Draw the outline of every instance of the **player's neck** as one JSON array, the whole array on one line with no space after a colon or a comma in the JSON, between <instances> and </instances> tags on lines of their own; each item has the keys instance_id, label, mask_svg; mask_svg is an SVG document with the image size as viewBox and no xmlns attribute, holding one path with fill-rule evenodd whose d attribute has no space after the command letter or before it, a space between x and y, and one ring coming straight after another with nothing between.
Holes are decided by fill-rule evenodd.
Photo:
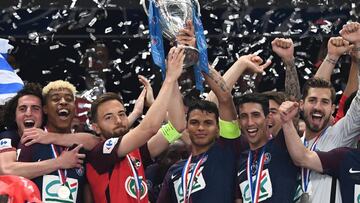
<instances>
[{"instance_id":1,"label":"player's neck","mask_svg":"<svg viewBox=\"0 0 360 203\"><path fill-rule=\"evenodd\" d=\"M320 135L325 129L324 129L319 132L317 132L311 131L308 127L305 132L305 139L307 140L311 140Z\"/></svg>"},{"instance_id":2,"label":"player's neck","mask_svg":"<svg viewBox=\"0 0 360 203\"><path fill-rule=\"evenodd\" d=\"M193 144L192 143L191 152L192 156L196 156L206 152L210 149L213 144L214 143L210 144L206 146L197 146Z\"/></svg>"},{"instance_id":3,"label":"player's neck","mask_svg":"<svg viewBox=\"0 0 360 203\"><path fill-rule=\"evenodd\" d=\"M50 124L52 123L47 123L49 124L46 124L45 129L46 127L47 131L51 132L60 133L71 133L71 129L70 127L66 128L59 128L54 125Z\"/></svg>"},{"instance_id":4,"label":"player's neck","mask_svg":"<svg viewBox=\"0 0 360 203\"><path fill-rule=\"evenodd\" d=\"M251 149L252 151L260 148L264 146L269 140L268 137L270 136L264 136L264 138L255 143L253 143L249 142L250 151Z\"/></svg>"}]
</instances>

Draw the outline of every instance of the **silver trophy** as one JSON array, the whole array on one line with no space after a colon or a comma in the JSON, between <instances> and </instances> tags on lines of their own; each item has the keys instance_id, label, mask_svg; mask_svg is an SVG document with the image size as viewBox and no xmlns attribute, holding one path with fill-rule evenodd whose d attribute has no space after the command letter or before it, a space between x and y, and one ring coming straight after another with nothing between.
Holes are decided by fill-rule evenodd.
<instances>
[{"instance_id":1,"label":"silver trophy","mask_svg":"<svg viewBox=\"0 0 360 203\"><path fill-rule=\"evenodd\" d=\"M176 42L176 38L179 34L181 29L186 28L186 22L193 19L193 8L194 6L192 0L157 0L155 5L159 8L160 18L160 24L162 28L163 35L172 43L176 43L178 45L184 46L185 51L184 68L189 67L197 63L199 59L199 51L195 47L183 45L177 42Z\"/></svg>"}]
</instances>

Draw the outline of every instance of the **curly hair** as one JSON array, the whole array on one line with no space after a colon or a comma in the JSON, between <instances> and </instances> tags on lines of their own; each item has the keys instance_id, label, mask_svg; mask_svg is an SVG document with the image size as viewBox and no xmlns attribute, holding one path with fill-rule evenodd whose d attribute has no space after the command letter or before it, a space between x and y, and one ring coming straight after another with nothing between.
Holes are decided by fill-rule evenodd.
<instances>
[{"instance_id":1,"label":"curly hair","mask_svg":"<svg viewBox=\"0 0 360 203\"><path fill-rule=\"evenodd\" d=\"M40 84L36 83L27 83L18 93L5 104L5 109L4 118L5 126L7 130L17 130L18 128L16 122L16 109L18 104L18 100L22 97L28 95L32 95L39 98L41 102L41 106L44 103L42 95L42 88Z\"/></svg>"}]
</instances>

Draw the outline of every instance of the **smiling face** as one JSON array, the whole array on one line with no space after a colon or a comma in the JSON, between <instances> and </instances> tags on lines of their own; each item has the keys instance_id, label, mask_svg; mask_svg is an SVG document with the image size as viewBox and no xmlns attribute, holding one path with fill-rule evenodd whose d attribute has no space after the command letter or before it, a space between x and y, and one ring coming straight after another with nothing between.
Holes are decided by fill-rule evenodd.
<instances>
[{"instance_id":1,"label":"smiling face","mask_svg":"<svg viewBox=\"0 0 360 203\"><path fill-rule=\"evenodd\" d=\"M269 127L270 133L274 136L276 136L280 130L281 128L281 121L280 114L278 110L278 109L280 105L273 100L271 98L269 101L269 113L268 117L269 121Z\"/></svg>"},{"instance_id":2,"label":"smiling face","mask_svg":"<svg viewBox=\"0 0 360 203\"><path fill-rule=\"evenodd\" d=\"M239 118L242 132L247 138L251 149L253 150L258 148L264 145L268 140L267 136L268 128L268 121L264 114L261 104L251 102L249 103L244 103L240 105L239 106Z\"/></svg>"},{"instance_id":3,"label":"smiling face","mask_svg":"<svg viewBox=\"0 0 360 203\"><path fill-rule=\"evenodd\" d=\"M303 110L305 123L307 128L311 131L317 133L324 129L329 123L331 115L334 111L334 107L331 101L331 90L327 88L310 88L306 97L303 103L301 103L301 109Z\"/></svg>"},{"instance_id":4,"label":"smiling face","mask_svg":"<svg viewBox=\"0 0 360 203\"><path fill-rule=\"evenodd\" d=\"M39 97L32 95L26 95L24 96L23 96L18 99L18 103L16 109L16 114L15 112L16 118L15 118L18 128L18 132L21 137L22 134L24 129L27 128L35 127L37 128L41 127L42 121L42 107L41 100Z\"/></svg>"},{"instance_id":5,"label":"smiling face","mask_svg":"<svg viewBox=\"0 0 360 203\"><path fill-rule=\"evenodd\" d=\"M104 102L100 104L99 105L97 109L97 114L96 123L93 124L94 129L98 135L99 133L103 138L108 139L114 137L119 137L125 135L128 131L129 127L129 123L125 110L124 106L117 100L113 99L115 100L109 100Z\"/></svg>"},{"instance_id":6,"label":"smiling face","mask_svg":"<svg viewBox=\"0 0 360 203\"><path fill-rule=\"evenodd\" d=\"M66 133L71 132L71 123L75 115L75 99L72 91L66 88L60 88L58 89L51 89L46 97L46 103L44 107L44 112L47 116L48 121L46 127L52 132Z\"/></svg>"},{"instance_id":7,"label":"smiling face","mask_svg":"<svg viewBox=\"0 0 360 203\"><path fill-rule=\"evenodd\" d=\"M217 123L216 117L214 113L210 113L204 110L197 109L193 109L189 114L188 117L187 126L187 130L192 143L193 147L195 147L198 152L202 152L207 151L207 149L211 147L217 137L219 133L219 127Z\"/></svg>"}]
</instances>

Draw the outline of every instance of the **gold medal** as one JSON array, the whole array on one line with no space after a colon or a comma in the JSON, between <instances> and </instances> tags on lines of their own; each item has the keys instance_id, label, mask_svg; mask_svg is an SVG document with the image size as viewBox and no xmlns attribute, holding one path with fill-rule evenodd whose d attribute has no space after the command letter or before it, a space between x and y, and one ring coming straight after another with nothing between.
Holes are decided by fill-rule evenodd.
<instances>
[{"instance_id":1,"label":"gold medal","mask_svg":"<svg viewBox=\"0 0 360 203\"><path fill-rule=\"evenodd\" d=\"M60 198L63 199L67 199L69 198L71 193L70 190L67 186L63 185L61 185L60 188L59 188L57 193Z\"/></svg>"}]
</instances>

